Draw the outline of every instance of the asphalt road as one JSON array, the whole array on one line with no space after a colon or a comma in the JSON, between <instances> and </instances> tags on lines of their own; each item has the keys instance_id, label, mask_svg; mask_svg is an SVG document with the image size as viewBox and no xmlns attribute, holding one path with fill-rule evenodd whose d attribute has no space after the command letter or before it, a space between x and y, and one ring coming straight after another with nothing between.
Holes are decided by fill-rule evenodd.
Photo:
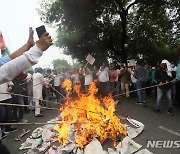
<instances>
[{"instance_id":1,"label":"asphalt road","mask_svg":"<svg viewBox=\"0 0 180 154\"><path fill-rule=\"evenodd\" d=\"M155 154L180 154L180 148L147 148L147 141L180 141L180 109L174 108L174 111L175 115L173 116L169 116L166 112L167 107L167 103L166 101L162 101L161 103L162 109L160 114L154 113L153 111L153 107L155 103L155 100L151 99L147 99L146 105L149 107L145 107L142 105L137 105L136 103L136 99L134 98L126 99L122 97L119 98L120 102L116 105L116 110L118 115L120 115L124 117L128 116L141 122L145 125L145 129L144 130L139 136L134 139L134 141L140 144L145 148L146 148L150 151ZM7 138L3 139L3 143L7 146L11 153L12 154L20 154L23 152L17 149L20 147L20 146L26 139L35 128L39 127L39 125L27 125L19 126L18 124L18 131L14 133L9 134ZM31 112L27 114L25 114L25 119L29 120L29 122L46 122L51 119L56 117L59 113L57 111L49 110L44 110L44 117L40 117L38 118L34 117L34 112ZM14 140L15 137L20 134L23 128L27 130L31 130L31 132L27 135L22 138L22 141L18 141L18 142ZM107 149L107 147L112 147L112 143L108 142L107 142L103 145L104 149ZM128 121L123 120L122 119L122 123L125 123L130 124L126 122ZM57 105L53 105L53 107L58 107Z\"/></svg>"}]
</instances>

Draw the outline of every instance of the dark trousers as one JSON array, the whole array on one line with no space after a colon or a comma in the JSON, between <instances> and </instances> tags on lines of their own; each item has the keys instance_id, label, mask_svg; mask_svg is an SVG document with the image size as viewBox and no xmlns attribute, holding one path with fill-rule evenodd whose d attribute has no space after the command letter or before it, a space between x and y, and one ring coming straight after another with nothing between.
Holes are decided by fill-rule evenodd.
<instances>
[{"instance_id":1,"label":"dark trousers","mask_svg":"<svg viewBox=\"0 0 180 154\"><path fill-rule=\"evenodd\" d=\"M14 107L13 108L13 117L15 120L19 120L23 119L24 113L24 107L17 106L19 107L16 106ZM12 99L12 103L15 104L24 105L24 101L22 96L13 96Z\"/></svg>"},{"instance_id":2,"label":"dark trousers","mask_svg":"<svg viewBox=\"0 0 180 154\"><path fill-rule=\"evenodd\" d=\"M61 86L54 86L55 90L56 89L55 93L57 101L60 99L61 95L58 93L61 93Z\"/></svg>"},{"instance_id":3,"label":"dark trousers","mask_svg":"<svg viewBox=\"0 0 180 154\"><path fill-rule=\"evenodd\" d=\"M98 82L98 95L102 96L103 97L107 96L110 90L108 89L110 89L109 86L109 82Z\"/></svg>"},{"instance_id":4,"label":"dark trousers","mask_svg":"<svg viewBox=\"0 0 180 154\"><path fill-rule=\"evenodd\" d=\"M149 96L150 98L152 91L152 89L151 88L147 88L145 91L147 96ZM151 80L147 80L145 86L146 87L150 87L151 85Z\"/></svg>"},{"instance_id":5,"label":"dark trousers","mask_svg":"<svg viewBox=\"0 0 180 154\"><path fill-rule=\"evenodd\" d=\"M178 96L178 94L180 91L180 80L176 81L176 87L175 85L176 89L176 93L175 98L176 102L180 107L180 96Z\"/></svg>"},{"instance_id":6,"label":"dark trousers","mask_svg":"<svg viewBox=\"0 0 180 154\"><path fill-rule=\"evenodd\" d=\"M29 105L28 97L23 97L24 105ZM24 111L27 112L25 111L29 111L29 107L24 107ZM27 91L25 92L21 93L26 96L28 96L28 92Z\"/></svg>"},{"instance_id":7,"label":"dark trousers","mask_svg":"<svg viewBox=\"0 0 180 154\"><path fill-rule=\"evenodd\" d=\"M0 122L3 123L3 122L6 123L10 123L12 119L12 110L11 106L1 105L0 106ZM11 104L12 99L11 101L11 99L6 99L8 100L0 101L0 103L4 103ZM0 126L3 131L4 128L7 129L8 129L12 126L8 125L4 126L6 127L2 126Z\"/></svg>"}]
</instances>

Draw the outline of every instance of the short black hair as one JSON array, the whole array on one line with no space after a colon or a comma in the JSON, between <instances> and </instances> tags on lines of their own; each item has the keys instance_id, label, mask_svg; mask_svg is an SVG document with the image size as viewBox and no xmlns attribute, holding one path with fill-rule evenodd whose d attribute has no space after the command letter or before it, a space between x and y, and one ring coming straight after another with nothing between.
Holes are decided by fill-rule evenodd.
<instances>
[{"instance_id":1,"label":"short black hair","mask_svg":"<svg viewBox=\"0 0 180 154\"><path fill-rule=\"evenodd\" d=\"M144 62L142 59L137 60L137 63L135 64L142 66Z\"/></svg>"}]
</instances>

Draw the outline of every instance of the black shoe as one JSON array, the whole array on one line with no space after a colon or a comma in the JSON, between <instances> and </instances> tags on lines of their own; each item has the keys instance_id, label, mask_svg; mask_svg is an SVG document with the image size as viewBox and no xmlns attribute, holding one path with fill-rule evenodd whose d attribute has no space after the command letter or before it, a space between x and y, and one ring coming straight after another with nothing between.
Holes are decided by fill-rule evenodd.
<instances>
[{"instance_id":1,"label":"black shoe","mask_svg":"<svg viewBox=\"0 0 180 154\"><path fill-rule=\"evenodd\" d=\"M3 132L2 133L1 139L3 139L7 137L7 134Z\"/></svg>"},{"instance_id":2,"label":"black shoe","mask_svg":"<svg viewBox=\"0 0 180 154\"><path fill-rule=\"evenodd\" d=\"M136 102L136 104L142 105L142 102Z\"/></svg>"},{"instance_id":3,"label":"black shoe","mask_svg":"<svg viewBox=\"0 0 180 154\"><path fill-rule=\"evenodd\" d=\"M12 128L8 129L4 131L6 133L10 133L15 132L19 129L17 128Z\"/></svg>"},{"instance_id":4,"label":"black shoe","mask_svg":"<svg viewBox=\"0 0 180 154\"><path fill-rule=\"evenodd\" d=\"M166 112L171 116L175 115L174 114L172 110L173 109L170 109Z\"/></svg>"},{"instance_id":5,"label":"black shoe","mask_svg":"<svg viewBox=\"0 0 180 154\"><path fill-rule=\"evenodd\" d=\"M160 113L160 109L154 109L153 111L156 113Z\"/></svg>"}]
</instances>

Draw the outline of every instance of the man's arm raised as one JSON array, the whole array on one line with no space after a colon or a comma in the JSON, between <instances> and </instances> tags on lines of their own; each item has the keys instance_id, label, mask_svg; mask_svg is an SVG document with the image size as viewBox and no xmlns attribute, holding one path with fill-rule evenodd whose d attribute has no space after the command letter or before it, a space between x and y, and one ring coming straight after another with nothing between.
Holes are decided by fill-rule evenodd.
<instances>
[{"instance_id":1,"label":"man's arm raised","mask_svg":"<svg viewBox=\"0 0 180 154\"><path fill-rule=\"evenodd\" d=\"M43 51L47 50L53 43L52 42L51 35L50 37L49 33L45 32L32 48L26 52L22 55L9 62L5 64L1 67L0 68L0 84L4 83L5 82L10 81L16 76L23 71L27 69L38 62L39 59L43 53Z\"/></svg>"}]
</instances>

